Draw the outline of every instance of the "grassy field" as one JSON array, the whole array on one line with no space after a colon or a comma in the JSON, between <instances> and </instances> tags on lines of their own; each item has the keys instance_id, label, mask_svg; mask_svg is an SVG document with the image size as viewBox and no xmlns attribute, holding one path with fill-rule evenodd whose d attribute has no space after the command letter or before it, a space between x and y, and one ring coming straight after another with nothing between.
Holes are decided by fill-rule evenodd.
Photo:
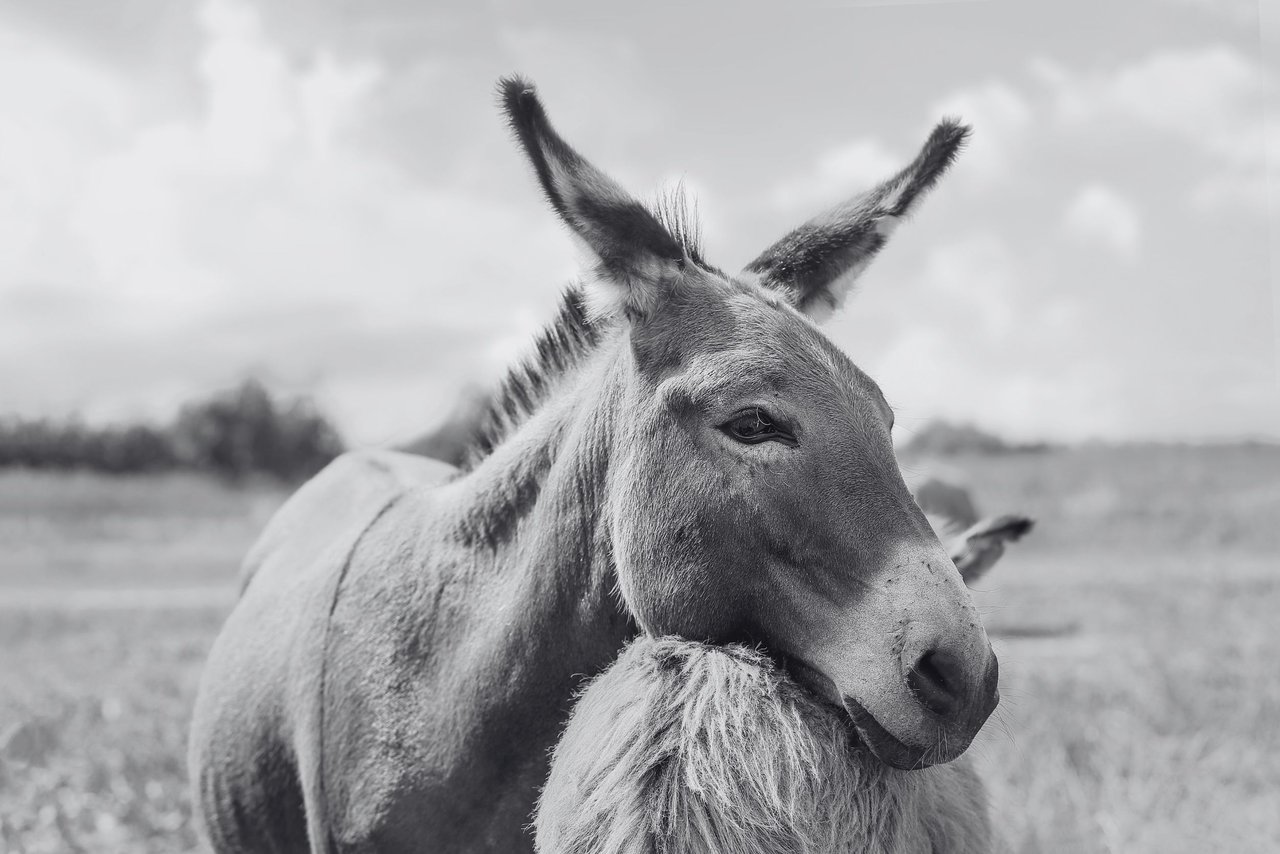
<instances>
[{"instance_id":1,"label":"grassy field","mask_svg":"<svg viewBox=\"0 0 1280 854\"><path fill-rule=\"evenodd\" d=\"M198 850L186 789L185 729L204 656L234 599L237 564L264 521L284 497L277 488L253 487L234 489L197 476L131 477L67 476L0 471L0 686L0 852L69 852L179 852Z\"/></svg>"},{"instance_id":2,"label":"grassy field","mask_svg":"<svg viewBox=\"0 0 1280 854\"><path fill-rule=\"evenodd\" d=\"M958 461L988 511L1018 509L1040 520L1035 533L979 584L977 595L1000 659L1003 701L996 720L975 746L1003 827L1016 852L1271 852L1280 850L1280 660L1276 652L1280 589L1280 448L1101 449Z\"/></svg>"},{"instance_id":3,"label":"grassy field","mask_svg":"<svg viewBox=\"0 0 1280 854\"><path fill-rule=\"evenodd\" d=\"M1015 852L1259 852L1280 850L1280 660L1275 649L1280 608L1280 449L1256 447L1179 449L1130 447L949 460L944 465L971 482L984 510L1025 512L1039 519L1038 529L986 578L977 594L1001 658L1003 703L973 749L990 785L999 823ZM0 850L8 852L177 852L198 850L185 789L184 729L203 657L233 599L238 559L282 495L265 487L234 489L191 477L113 479L0 472L0 811Z\"/></svg>"}]
</instances>

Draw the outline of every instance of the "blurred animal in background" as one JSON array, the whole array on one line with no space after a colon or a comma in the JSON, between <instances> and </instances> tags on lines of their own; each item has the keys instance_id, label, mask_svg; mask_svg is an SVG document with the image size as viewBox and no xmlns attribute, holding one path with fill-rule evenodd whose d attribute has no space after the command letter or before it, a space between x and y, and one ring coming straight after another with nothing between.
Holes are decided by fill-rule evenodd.
<instances>
[{"instance_id":1,"label":"blurred animal in background","mask_svg":"<svg viewBox=\"0 0 1280 854\"><path fill-rule=\"evenodd\" d=\"M935 473L908 480L913 496L944 544L966 584L971 585L989 571L1004 553L1006 544L1017 541L1034 527L1034 520L1013 513L981 518L970 490Z\"/></svg>"},{"instance_id":2,"label":"blurred animal in background","mask_svg":"<svg viewBox=\"0 0 1280 854\"><path fill-rule=\"evenodd\" d=\"M869 753L843 716L796 684L763 653L743 646L710 646L677 638L633 640L611 667L591 683L579 699L557 748L534 822L538 854L897 854L987 854L998 849L990 823L986 792L967 757L915 772L890 768Z\"/></svg>"},{"instance_id":3,"label":"blurred animal in background","mask_svg":"<svg viewBox=\"0 0 1280 854\"><path fill-rule=\"evenodd\" d=\"M944 764L962 755L998 704L998 664L968 590L902 479L891 438L894 414L877 386L815 325L842 303L861 273L954 160L969 130L951 121L940 122L911 162L885 182L792 230L732 276L703 259L692 215L676 200L649 209L582 157L554 130L531 84L510 78L500 90L507 118L552 208L595 257L581 284L570 287L530 360L511 368L460 468L410 453L375 451L345 454L297 491L275 516L247 558L243 593L210 651L197 696L189 746L194 799L215 851L528 852L534 847L527 826L580 681L609 667L625 643L642 633L764 648L882 764L906 770Z\"/></svg>"},{"instance_id":4,"label":"blurred animal in background","mask_svg":"<svg viewBox=\"0 0 1280 854\"><path fill-rule=\"evenodd\" d=\"M404 452L424 456L445 462L456 467L462 467L475 447L480 436L491 405L490 397L480 385L468 385L463 390L453 407L439 425L400 448Z\"/></svg>"}]
</instances>

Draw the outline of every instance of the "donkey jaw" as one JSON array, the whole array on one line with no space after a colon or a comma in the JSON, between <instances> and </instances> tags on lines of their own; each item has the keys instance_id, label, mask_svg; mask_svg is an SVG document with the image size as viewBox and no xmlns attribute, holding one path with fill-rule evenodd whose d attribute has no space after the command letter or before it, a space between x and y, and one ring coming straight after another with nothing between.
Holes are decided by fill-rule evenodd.
<instances>
[{"instance_id":1,"label":"donkey jaw","mask_svg":"<svg viewBox=\"0 0 1280 854\"><path fill-rule=\"evenodd\" d=\"M847 714L850 727L856 734L857 738L876 759L888 766L902 770L917 770L952 761L960 756L968 747L977 730L967 736L948 733L946 739L935 745L909 745L892 734L858 701L847 695L841 696L833 681L815 667L794 656L783 656L782 665L797 683L821 701L842 710ZM983 723L998 701L997 691L985 713L981 715Z\"/></svg>"},{"instance_id":2,"label":"donkey jaw","mask_svg":"<svg viewBox=\"0 0 1280 854\"><path fill-rule=\"evenodd\" d=\"M855 699L845 696L842 704L861 740L876 758L887 765L902 770L916 770L949 761L956 756L939 756L937 751L928 747L907 745L891 734ZM968 748L966 743L961 749Z\"/></svg>"}]
</instances>

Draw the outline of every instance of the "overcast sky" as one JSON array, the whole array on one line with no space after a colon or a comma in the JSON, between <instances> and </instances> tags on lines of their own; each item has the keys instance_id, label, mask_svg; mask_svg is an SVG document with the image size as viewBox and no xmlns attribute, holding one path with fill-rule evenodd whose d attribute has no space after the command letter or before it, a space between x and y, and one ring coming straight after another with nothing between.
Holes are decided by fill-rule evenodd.
<instances>
[{"instance_id":1,"label":"overcast sky","mask_svg":"<svg viewBox=\"0 0 1280 854\"><path fill-rule=\"evenodd\" d=\"M1280 438L1279 265L1269 254L1268 204L1280 214L1275 171L1268 194L1267 151L1280 171L1280 3L1224 0L774 4L768 12L639 2L620 12L508 2L165 0L96 3L0 0L0 413L165 418L183 400L253 372L285 390L313 394L355 444L404 440L438 420L466 381L495 378L549 313L576 264L574 247L544 206L495 109L494 80L515 70L532 77L563 134L640 196L682 179L699 199L709 260L735 270L780 234L825 207L878 181L906 162L939 116L958 115L976 128L971 148L869 271L829 333L883 386L905 435L933 415L972 421L1016 438Z\"/></svg>"}]
</instances>

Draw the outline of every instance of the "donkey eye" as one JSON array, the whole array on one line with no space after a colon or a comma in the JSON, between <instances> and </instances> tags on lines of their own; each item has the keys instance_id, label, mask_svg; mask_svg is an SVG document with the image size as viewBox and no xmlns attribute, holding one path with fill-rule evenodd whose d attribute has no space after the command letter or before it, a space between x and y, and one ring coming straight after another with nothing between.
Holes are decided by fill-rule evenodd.
<instances>
[{"instance_id":1,"label":"donkey eye","mask_svg":"<svg viewBox=\"0 0 1280 854\"><path fill-rule=\"evenodd\" d=\"M768 441L778 441L794 446L796 442L793 436L775 422L765 411L758 408L752 408L736 415L719 428L733 439L746 444L756 444Z\"/></svg>"}]
</instances>

